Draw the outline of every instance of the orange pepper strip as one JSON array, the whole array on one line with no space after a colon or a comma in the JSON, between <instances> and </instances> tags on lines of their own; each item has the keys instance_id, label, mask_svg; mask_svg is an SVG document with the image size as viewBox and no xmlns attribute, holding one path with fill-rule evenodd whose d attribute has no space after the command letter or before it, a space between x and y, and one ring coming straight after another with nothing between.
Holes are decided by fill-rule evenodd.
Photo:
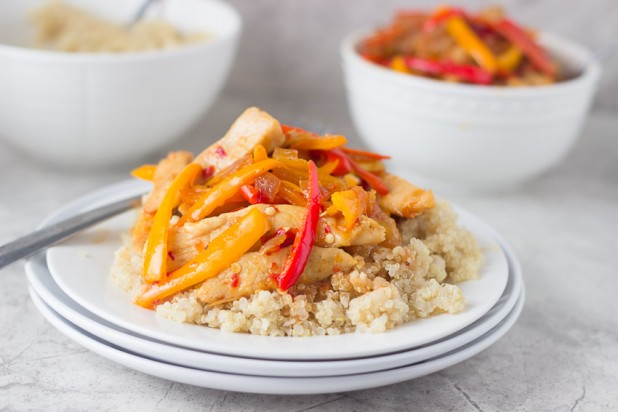
<instances>
[{"instance_id":1,"label":"orange pepper strip","mask_svg":"<svg viewBox=\"0 0 618 412\"><path fill-rule=\"evenodd\" d=\"M226 178L204 193L179 220L176 226L182 226L186 221L195 222L209 215L212 211L221 206L230 198L237 193L241 186L248 184L257 177L267 172L272 169L285 167L280 161L273 159L267 159L249 165L239 170Z\"/></svg>"},{"instance_id":2,"label":"orange pepper strip","mask_svg":"<svg viewBox=\"0 0 618 412\"><path fill-rule=\"evenodd\" d=\"M321 166L318 169L319 173L322 174L327 175L331 175L336 169L339 164L339 160L335 159L333 160L329 160Z\"/></svg>"},{"instance_id":3,"label":"orange pepper strip","mask_svg":"<svg viewBox=\"0 0 618 412\"><path fill-rule=\"evenodd\" d=\"M505 72L509 73L518 67L523 57L522 51L515 45L511 46L505 51L497 56L497 64L499 69Z\"/></svg>"},{"instance_id":4,"label":"orange pepper strip","mask_svg":"<svg viewBox=\"0 0 618 412\"><path fill-rule=\"evenodd\" d=\"M259 144L255 146L253 153L253 161L256 162L268 159L268 155L266 150L264 146L260 144Z\"/></svg>"},{"instance_id":5,"label":"orange pepper strip","mask_svg":"<svg viewBox=\"0 0 618 412\"><path fill-rule=\"evenodd\" d=\"M156 212L146 245L146 249L144 253L144 258L143 275L146 282L151 283L164 279L166 275L167 244L169 225L173 209L177 206L180 201L180 196L181 190L190 185L201 172L202 168L199 164L191 163L184 168L173 181L163 198Z\"/></svg>"},{"instance_id":6,"label":"orange pepper strip","mask_svg":"<svg viewBox=\"0 0 618 412\"><path fill-rule=\"evenodd\" d=\"M446 21L446 26L447 31L462 48L471 55L478 65L491 73L495 73L498 67L497 62L495 57L489 48L476 34L467 24L463 17L456 15Z\"/></svg>"},{"instance_id":7,"label":"orange pepper strip","mask_svg":"<svg viewBox=\"0 0 618 412\"><path fill-rule=\"evenodd\" d=\"M131 174L133 177L148 181L153 181L155 172L157 165L145 164L131 171Z\"/></svg>"},{"instance_id":8,"label":"orange pepper strip","mask_svg":"<svg viewBox=\"0 0 618 412\"><path fill-rule=\"evenodd\" d=\"M174 294L216 276L236 261L267 233L270 228L270 223L267 217L255 207L248 213L212 240L205 250L201 252L178 269L169 275L169 280L161 284L153 285L135 300L137 304L145 308L151 309L157 302Z\"/></svg>"},{"instance_id":9,"label":"orange pepper strip","mask_svg":"<svg viewBox=\"0 0 618 412\"><path fill-rule=\"evenodd\" d=\"M340 147L346 144L347 140L344 136L338 135L326 135L322 137L309 137L296 140L291 142L290 147L291 149L304 150L328 150Z\"/></svg>"},{"instance_id":10,"label":"orange pepper strip","mask_svg":"<svg viewBox=\"0 0 618 412\"><path fill-rule=\"evenodd\" d=\"M410 74L411 72L402 56L396 56L391 60L390 65L391 69L398 72L406 74Z\"/></svg>"},{"instance_id":11,"label":"orange pepper strip","mask_svg":"<svg viewBox=\"0 0 618 412\"><path fill-rule=\"evenodd\" d=\"M347 230L350 230L354 225L362 213L362 203L358 193L352 190L346 190L333 193L331 199L334 208L338 210L343 214L345 221Z\"/></svg>"}]
</instances>

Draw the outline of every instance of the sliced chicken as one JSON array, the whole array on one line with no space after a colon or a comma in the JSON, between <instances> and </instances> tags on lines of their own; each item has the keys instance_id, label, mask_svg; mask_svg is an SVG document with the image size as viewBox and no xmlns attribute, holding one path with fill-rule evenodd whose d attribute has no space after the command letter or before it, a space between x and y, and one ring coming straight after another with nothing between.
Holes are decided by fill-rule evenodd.
<instances>
[{"instance_id":1,"label":"sliced chicken","mask_svg":"<svg viewBox=\"0 0 618 412\"><path fill-rule=\"evenodd\" d=\"M283 143L285 139L279 122L267 113L253 107L246 110L234 123L225 135L225 136L213 144L196 157L195 162L206 168L210 166L214 167L214 174L217 174L244 156L252 153L254 148L259 144L263 145L269 153Z\"/></svg>"},{"instance_id":2,"label":"sliced chicken","mask_svg":"<svg viewBox=\"0 0 618 412\"><path fill-rule=\"evenodd\" d=\"M406 218L411 218L416 216L435 206L435 199L432 191L426 191L411 184L405 180L397 176L390 174L384 174L382 179L389 189L389 194L379 197L379 204L386 213L391 214Z\"/></svg>"},{"instance_id":3,"label":"sliced chicken","mask_svg":"<svg viewBox=\"0 0 618 412\"><path fill-rule=\"evenodd\" d=\"M305 208L291 205L280 205L272 206L264 204L258 204L247 207L235 212L226 213L193 223L187 223L170 234L169 243L170 258L167 263L169 270L175 270L206 247L212 239L247 213L253 208L258 208L269 217L272 229L270 235L280 228L298 228L302 225L305 213ZM319 219L316 238L315 242L316 246L336 248L337 247L353 246L369 244L379 244L385 240L385 228L376 221L366 216L361 216L357 222L351 230L346 231L343 217L323 217Z\"/></svg>"},{"instance_id":4,"label":"sliced chicken","mask_svg":"<svg viewBox=\"0 0 618 412\"><path fill-rule=\"evenodd\" d=\"M143 202L143 207L138 218L137 222L132 230L132 235L133 245L136 251L141 254L151 228L154 216L165 194L176 177L183 169L188 164L192 161L193 156L190 152L182 151L168 153L168 156L160 161L156 168L153 181L153 189Z\"/></svg>"},{"instance_id":5,"label":"sliced chicken","mask_svg":"<svg viewBox=\"0 0 618 412\"><path fill-rule=\"evenodd\" d=\"M248 296L260 290L277 290L276 276L283 267L292 248L288 247L268 256L258 252L251 252L246 254L228 269L216 277L205 281L198 290L198 299L207 304L218 304ZM313 247L306 268L297 283L308 284L323 280L338 272L349 272L357 263L356 259L341 249Z\"/></svg>"}]
</instances>

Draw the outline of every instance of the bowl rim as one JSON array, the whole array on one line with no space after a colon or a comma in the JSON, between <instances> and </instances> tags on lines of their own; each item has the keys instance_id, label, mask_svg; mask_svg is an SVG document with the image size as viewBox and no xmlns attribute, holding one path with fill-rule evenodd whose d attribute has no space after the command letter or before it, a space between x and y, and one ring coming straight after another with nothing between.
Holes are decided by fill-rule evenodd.
<instances>
[{"instance_id":1,"label":"bowl rim","mask_svg":"<svg viewBox=\"0 0 618 412\"><path fill-rule=\"evenodd\" d=\"M576 56L578 61L587 62L582 73L574 78L546 85L512 87L499 85L478 85L463 83L454 83L410 74L400 73L366 60L356 51L356 47L360 40L374 31L365 29L353 32L344 37L340 45L340 57L342 61L342 66L345 74L347 62L365 68L385 80L399 83L402 87L411 86L439 92L463 94L473 94L477 96L506 96L519 97L527 95L537 95L541 93L549 94L566 92L590 82L595 88L601 76L602 69L600 63L589 49L578 43L561 36L548 32L539 32L540 40L549 51L562 51Z\"/></svg>"},{"instance_id":2,"label":"bowl rim","mask_svg":"<svg viewBox=\"0 0 618 412\"><path fill-rule=\"evenodd\" d=\"M171 58L194 54L204 50L214 48L227 41L238 37L242 31L243 25L242 19L238 11L230 4L222 0L203 0L204 5L210 3L227 11L232 18L231 29L227 34L214 36L206 41L187 44L167 49L133 51L117 53L109 52L69 52L39 49L0 43L0 57L12 57L30 60L43 60L48 63L53 62L64 62L69 63L73 62L84 63L94 62L99 63L120 63Z\"/></svg>"}]
</instances>

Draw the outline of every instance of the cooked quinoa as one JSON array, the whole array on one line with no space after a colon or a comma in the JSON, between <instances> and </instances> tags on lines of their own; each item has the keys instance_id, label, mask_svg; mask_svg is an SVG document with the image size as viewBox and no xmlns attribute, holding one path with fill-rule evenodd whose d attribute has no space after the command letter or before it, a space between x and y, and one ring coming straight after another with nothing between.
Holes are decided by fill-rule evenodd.
<instances>
[{"instance_id":1,"label":"cooked quinoa","mask_svg":"<svg viewBox=\"0 0 618 412\"><path fill-rule=\"evenodd\" d=\"M399 220L398 226L404 240L403 245L389 248L379 246L346 248L358 261L355 268L347 273L339 272L320 282L307 285L297 284L287 292L262 290L234 301L213 306L201 302L197 292L200 285L178 294L156 307L156 315L176 321L199 324L231 332L239 332L271 336L295 336L334 335L353 332L370 333L384 332L405 322L442 313L457 313L465 308L465 297L456 283L477 278L483 259L481 249L472 234L457 224L457 217L449 204L438 200L434 208L415 218ZM143 289L145 284L141 275L142 260L131 247L128 235L125 244L116 253L112 274L113 281L135 298Z\"/></svg>"},{"instance_id":2,"label":"cooked quinoa","mask_svg":"<svg viewBox=\"0 0 618 412\"><path fill-rule=\"evenodd\" d=\"M159 20L143 20L127 28L114 23L102 20L88 12L59 1L51 1L31 12L30 17L37 30L36 47L68 52L127 52L173 48L186 44L206 40L209 36L203 33L186 34L182 33L166 22Z\"/></svg>"}]
</instances>

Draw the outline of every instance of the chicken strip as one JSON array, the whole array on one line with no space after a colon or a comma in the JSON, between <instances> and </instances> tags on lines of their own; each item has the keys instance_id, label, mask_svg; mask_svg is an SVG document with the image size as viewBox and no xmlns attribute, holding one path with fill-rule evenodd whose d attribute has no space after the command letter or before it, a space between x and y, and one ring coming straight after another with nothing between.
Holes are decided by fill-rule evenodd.
<instances>
[{"instance_id":1,"label":"chicken strip","mask_svg":"<svg viewBox=\"0 0 618 412\"><path fill-rule=\"evenodd\" d=\"M161 160L157 166L154 174L153 185L153 189L143 202L143 206L137 221L132 230L132 240L133 246L138 253L141 254L151 228L154 216L165 194L176 177L183 169L188 164L192 161L193 156L190 152L182 151L170 152L167 157Z\"/></svg>"},{"instance_id":2,"label":"chicken strip","mask_svg":"<svg viewBox=\"0 0 618 412\"><path fill-rule=\"evenodd\" d=\"M412 218L434 207L435 205L435 199L432 191L426 191L413 185L400 177L387 173L381 178L389 190L388 194L379 197L379 204L386 213L395 215L406 218Z\"/></svg>"},{"instance_id":3,"label":"chicken strip","mask_svg":"<svg viewBox=\"0 0 618 412\"><path fill-rule=\"evenodd\" d=\"M277 290L276 274L282 269L289 254L291 248L287 247L270 255L266 255L258 252L251 252L244 255L234 264L216 277L205 281L198 290L198 299L204 303L214 305L238 299L242 297L247 297L260 290ZM357 260L341 249L313 247L307 265L297 283L308 284L323 280L338 272L348 272L356 266Z\"/></svg>"},{"instance_id":4,"label":"chicken strip","mask_svg":"<svg viewBox=\"0 0 618 412\"><path fill-rule=\"evenodd\" d=\"M187 223L170 233L169 242L170 257L167 262L168 270L175 270L202 250L209 244L211 240L247 213L253 208L259 208L269 219L272 228L269 234L276 232L280 228L298 228L302 225L306 209L298 206L288 205L276 205L256 204L237 211L223 214L192 223ZM351 230L346 231L343 217L338 218L326 216L319 218L315 242L317 246L333 248L371 244L379 244L385 240L385 228L376 221L366 216L361 216L357 222Z\"/></svg>"},{"instance_id":5,"label":"chicken strip","mask_svg":"<svg viewBox=\"0 0 618 412\"><path fill-rule=\"evenodd\" d=\"M234 123L225 135L225 136L213 144L196 157L195 162L206 168L210 166L214 167L214 174L217 174L244 156L252 153L254 148L259 144L263 145L269 153L277 147L283 144L285 139L279 122L267 113L253 107L246 110Z\"/></svg>"}]
</instances>

